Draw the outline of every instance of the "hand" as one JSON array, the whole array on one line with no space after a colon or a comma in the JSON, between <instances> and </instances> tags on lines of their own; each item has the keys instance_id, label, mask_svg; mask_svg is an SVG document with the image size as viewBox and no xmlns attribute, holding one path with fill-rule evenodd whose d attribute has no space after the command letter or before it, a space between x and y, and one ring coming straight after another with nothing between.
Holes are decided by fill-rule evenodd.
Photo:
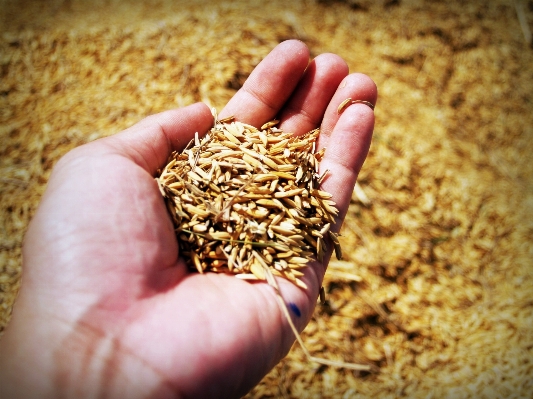
<instances>
[{"instance_id":1,"label":"hand","mask_svg":"<svg viewBox=\"0 0 533 399\"><path fill-rule=\"evenodd\" d=\"M170 153L183 148L197 132L206 133L213 124L212 114L206 105L199 103L180 109L167 111L147 118L123 132L74 149L58 162L52 174L45 194L26 235L23 251L23 282L10 324L0 342L0 396L5 397L191 397L240 397L255 385L289 350L295 338L278 306L273 289L265 283L253 284L227 275L190 273L180 255L172 224L154 178L157 169L163 167ZM345 61L333 54L320 55L310 62L308 49L300 41L287 41L276 47L258 66L220 114L220 119L234 114L237 120L258 126L278 116L282 130L302 133L321 126L320 147L328 147L320 169L331 171L322 188L332 193L340 211L338 230L346 212L357 175L369 148L374 121L372 109L362 103L350 105L341 115L336 114L338 105L347 98L377 102L375 83L362 74L349 74ZM286 281L278 280L283 297L300 308L301 317L294 316L295 325L302 331L312 315L327 262L313 262L302 278L309 288L304 291Z\"/></svg>"}]
</instances>

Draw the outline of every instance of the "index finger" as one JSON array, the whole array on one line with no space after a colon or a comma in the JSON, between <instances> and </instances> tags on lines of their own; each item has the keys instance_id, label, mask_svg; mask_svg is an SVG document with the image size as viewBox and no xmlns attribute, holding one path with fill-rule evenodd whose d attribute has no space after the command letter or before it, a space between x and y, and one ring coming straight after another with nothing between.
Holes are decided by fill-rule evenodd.
<instances>
[{"instance_id":1,"label":"index finger","mask_svg":"<svg viewBox=\"0 0 533 399\"><path fill-rule=\"evenodd\" d=\"M238 91L219 114L220 119L233 116L238 120L255 126L259 126L275 117L290 96L302 77L309 62L309 50L305 44L297 40L288 40L278 45L261 61Z\"/></svg>"}]
</instances>

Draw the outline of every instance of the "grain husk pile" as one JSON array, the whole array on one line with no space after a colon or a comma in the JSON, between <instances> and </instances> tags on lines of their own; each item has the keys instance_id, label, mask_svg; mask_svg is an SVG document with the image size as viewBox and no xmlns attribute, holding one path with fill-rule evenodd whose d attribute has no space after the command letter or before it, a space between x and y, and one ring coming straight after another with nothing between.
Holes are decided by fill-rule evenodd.
<instances>
[{"instance_id":1,"label":"grain husk pile","mask_svg":"<svg viewBox=\"0 0 533 399\"><path fill-rule=\"evenodd\" d=\"M375 110L376 128L370 154L362 169L340 238L344 253L343 261L332 261L324 282L327 304L317 306L314 318L301 335L312 355L377 366L379 373L367 373L309 363L298 346L248 394L249 398L285 397L290 398L462 398L533 397L533 125L533 51L531 47L533 1L468 1L464 2L381 0L211 2L207 1L0 1L1 33L0 136L2 144L0 162L0 331L7 324L20 282L22 237L39 201L54 163L71 148L124 129L149 114L201 100L220 110L262 58L280 41L296 37L307 43L313 55L331 51L345 58L351 70L368 74L376 83L381 94Z\"/></svg>"},{"instance_id":2,"label":"grain husk pile","mask_svg":"<svg viewBox=\"0 0 533 399\"><path fill-rule=\"evenodd\" d=\"M213 128L201 139L197 136L182 152L173 152L167 164L156 179L173 221L181 252L192 271L231 274L247 280L267 280L265 270L269 268L274 275L285 278L304 290L308 287L299 277L303 276L302 269L313 260L323 261L327 249L326 240L331 239L336 245L339 259L341 255L337 234L330 230L338 211L330 193L320 190L320 184L328 172L319 175L319 164L325 150L315 151L319 128L299 136L276 128L277 120L267 122L260 129L242 122L222 123L216 120Z\"/></svg>"}]
</instances>

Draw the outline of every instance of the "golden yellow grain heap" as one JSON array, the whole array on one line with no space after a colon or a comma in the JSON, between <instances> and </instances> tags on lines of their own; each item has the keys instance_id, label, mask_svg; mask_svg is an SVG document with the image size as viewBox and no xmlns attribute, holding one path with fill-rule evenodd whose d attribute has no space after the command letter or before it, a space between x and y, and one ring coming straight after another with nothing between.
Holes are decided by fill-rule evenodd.
<instances>
[{"instance_id":1,"label":"golden yellow grain heap","mask_svg":"<svg viewBox=\"0 0 533 399\"><path fill-rule=\"evenodd\" d=\"M265 279L265 268L270 268L273 274L286 278L302 288L307 288L299 278L303 275L301 269L316 257L321 262L326 249L325 239L329 236L335 245L338 258L340 253L337 235L329 230L338 212L330 194L318 188L327 171L320 175L318 165L325 151L314 152L319 130L315 129L302 136L295 136L275 127L276 121L272 121L259 128L240 122L218 122L202 140L197 137L181 152L175 152L157 180L174 222L182 253L191 267L201 273L205 271L234 274L243 279Z\"/></svg>"}]
</instances>

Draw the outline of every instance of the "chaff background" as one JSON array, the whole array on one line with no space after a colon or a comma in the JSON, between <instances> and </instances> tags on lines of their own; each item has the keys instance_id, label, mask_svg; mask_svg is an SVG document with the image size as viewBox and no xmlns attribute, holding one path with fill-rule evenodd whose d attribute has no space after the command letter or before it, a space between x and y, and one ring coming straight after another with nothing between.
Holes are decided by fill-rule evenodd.
<instances>
[{"instance_id":1,"label":"chaff background","mask_svg":"<svg viewBox=\"0 0 533 399\"><path fill-rule=\"evenodd\" d=\"M313 355L355 362L371 362L380 368L380 374L364 374L309 364L297 346L247 397L376 398L466 398L529 397L533 396L533 59L530 29L533 25L533 2L496 0L459 2L414 0L262 1L225 2L211 1L108 1L56 0L47 2L1 0L0 165L0 332L8 322L21 277L21 248L24 232L36 208L54 163L69 149L100 137L113 134L150 114L201 100L220 110L257 63L280 41L296 37L307 43L314 55L331 51L344 57L352 71L364 72L375 80L379 90L374 141L358 181L369 202L355 195L343 231L344 261L332 263L325 281L328 303L317 307L314 319L302 335Z\"/></svg>"}]
</instances>

